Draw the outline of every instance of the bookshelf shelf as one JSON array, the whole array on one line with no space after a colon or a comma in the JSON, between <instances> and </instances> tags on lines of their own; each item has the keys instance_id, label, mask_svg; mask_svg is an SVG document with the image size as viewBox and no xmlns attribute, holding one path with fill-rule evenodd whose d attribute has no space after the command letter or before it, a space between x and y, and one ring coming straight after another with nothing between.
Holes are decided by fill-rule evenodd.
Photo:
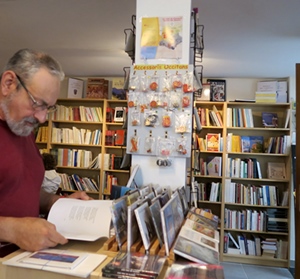
<instances>
[{"instance_id":1,"label":"bookshelf shelf","mask_svg":"<svg viewBox=\"0 0 300 279\"><path fill-rule=\"evenodd\" d=\"M190 178L196 185L199 196L197 206L211 209L213 213L220 216L220 240L224 240L225 231L231 232L235 237L242 235L251 241L253 236L259 237L261 241L267 238L273 238L281 242L289 243L290 231L276 227L276 232L268 219L265 226L270 226L264 231L256 230L256 224L249 228L249 223L245 226L235 225L230 228L226 228L226 220L232 216L227 214L236 214L236 218L240 218L241 214L247 214L256 219L256 213L278 211L286 213L285 223L288 228L290 220L290 197L286 200L287 205L283 203L283 198L286 193L291 191L291 160L290 151L291 123L286 114L291 111L289 103L281 104L273 104L234 102L206 102L196 101L194 104L197 109L202 127L199 132L194 131L194 147L192 155ZM220 241L220 261L230 261L253 264L276 265L288 268L289 262L289 251L286 259L267 258L263 256L236 255L224 253L224 242ZM273 201L253 202L253 195L249 203L249 192L241 192L250 187L254 187L258 198L259 189L266 185L271 186L277 198L272 196ZM216 201L203 200L199 194L200 184L211 185L219 182L220 192ZM216 152L206 151L206 142L202 143L199 137L205 141L207 133L218 133L222 139L223 148ZM268 179L268 162L277 162L284 163L286 179ZM211 156L220 157L221 164L216 168L221 168L220 176L207 175L207 165ZM277 120L278 127L264 127L262 119L263 112L271 113L277 115ZM210 125L206 125L207 117L211 115L213 110L221 115L223 124L218 126L211 126L212 118ZM257 145L248 149L256 152L241 152L247 149L245 145L243 150L237 144L242 144L242 137L245 142L247 136ZM235 202L229 202L228 191L225 191L225 187L229 187L228 182L236 187L234 191L239 196L234 196ZM236 139L232 142L232 134ZM266 150L273 153L264 153ZM264 193L266 200L268 194ZM239 116L243 121L235 117ZM272 143L273 138L277 139Z\"/></svg>"},{"instance_id":2,"label":"bookshelf shelf","mask_svg":"<svg viewBox=\"0 0 300 279\"><path fill-rule=\"evenodd\" d=\"M87 99L88 98L77 99L71 99L58 99L57 103L58 109L55 113L51 114L45 125L44 131L41 130L37 143L42 147L44 152L50 152L58 156L58 149L66 150L70 152L79 152L78 150L83 150L81 152L88 152L91 160L98 158L100 166L104 164L107 153L119 156L124 156L125 146L109 146L105 145L105 135L107 130L122 130L124 122L111 122L115 119L107 119L107 111L119 107L127 107L127 100ZM63 166L59 163L57 167L60 173L65 173L70 176L77 174L81 177L88 177L94 180L99 188L98 192L86 192L95 198L95 193L99 199L103 199L103 189L106 184L106 172L114 173L120 181L120 185L126 183L129 177L130 171L126 170L113 170L101 168L94 168ZM79 130L81 139L79 142L86 142L84 143L68 143L70 135L77 136L77 130ZM54 132L58 133L58 129L64 138L64 133L68 133L67 138L61 139L57 138ZM90 138L86 139L87 132L91 134ZM54 135L54 140L51 139ZM76 156L74 155L71 160ZM86 121L88 119L92 121Z\"/></svg>"}]
</instances>

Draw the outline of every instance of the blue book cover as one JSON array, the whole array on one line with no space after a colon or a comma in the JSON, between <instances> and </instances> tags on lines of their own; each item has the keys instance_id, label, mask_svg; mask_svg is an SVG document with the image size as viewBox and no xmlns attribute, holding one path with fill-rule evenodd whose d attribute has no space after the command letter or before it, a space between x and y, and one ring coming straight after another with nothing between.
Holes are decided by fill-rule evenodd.
<instances>
[{"instance_id":1,"label":"blue book cover","mask_svg":"<svg viewBox=\"0 0 300 279\"><path fill-rule=\"evenodd\" d=\"M250 136L250 152L253 153L263 153L264 151L264 140L263 136Z\"/></svg>"}]
</instances>

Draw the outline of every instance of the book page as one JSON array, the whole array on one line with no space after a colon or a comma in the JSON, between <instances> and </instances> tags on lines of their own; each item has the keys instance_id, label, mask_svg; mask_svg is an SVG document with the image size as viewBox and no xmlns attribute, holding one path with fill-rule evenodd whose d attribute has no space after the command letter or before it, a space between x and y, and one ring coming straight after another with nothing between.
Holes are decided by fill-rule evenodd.
<instances>
[{"instance_id":1,"label":"book page","mask_svg":"<svg viewBox=\"0 0 300 279\"><path fill-rule=\"evenodd\" d=\"M50 211L48 217L48 221L56 226L57 231L65 237L70 239L90 241L94 241L101 237L109 237L109 231L111 219L110 207L113 201L108 200L89 200L87 201L75 199L67 198L65 199L60 199L56 202L55 202Z\"/></svg>"}]
</instances>

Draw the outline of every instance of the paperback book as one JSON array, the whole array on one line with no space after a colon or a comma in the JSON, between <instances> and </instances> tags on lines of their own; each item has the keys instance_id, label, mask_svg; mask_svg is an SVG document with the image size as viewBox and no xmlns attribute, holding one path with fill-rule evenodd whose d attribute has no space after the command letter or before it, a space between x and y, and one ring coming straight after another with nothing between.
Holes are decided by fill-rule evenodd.
<instances>
[{"instance_id":1,"label":"paperback book","mask_svg":"<svg viewBox=\"0 0 300 279\"><path fill-rule=\"evenodd\" d=\"M149 202L145 202L142 204L134 210L138 225L142 240L145 250L149 250L150 247L154 241L155 240L156 234L148 203Z\"/></svg>"}]
</instances>

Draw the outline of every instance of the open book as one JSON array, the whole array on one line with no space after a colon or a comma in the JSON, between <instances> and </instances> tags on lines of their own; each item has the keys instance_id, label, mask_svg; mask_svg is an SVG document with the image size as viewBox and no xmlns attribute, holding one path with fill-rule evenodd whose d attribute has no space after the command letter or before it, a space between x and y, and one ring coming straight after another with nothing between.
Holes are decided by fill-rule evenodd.
<instances>
[{"instance_id":1,"label":"open book","mask_svg":"<svg viewBox=\"0 0 300 279\"><path fill-rule=\"evenodd\" d=\"M54 203L48 215L48 221L56 226L58 232L68 239L91 241L94 241L102 237L109 237L110 224L111 220L111 214L110 209L112 202L111 200L90 200L86 201L82 200L67 198L63 198Z\"/></svg>"}]
</instances>

